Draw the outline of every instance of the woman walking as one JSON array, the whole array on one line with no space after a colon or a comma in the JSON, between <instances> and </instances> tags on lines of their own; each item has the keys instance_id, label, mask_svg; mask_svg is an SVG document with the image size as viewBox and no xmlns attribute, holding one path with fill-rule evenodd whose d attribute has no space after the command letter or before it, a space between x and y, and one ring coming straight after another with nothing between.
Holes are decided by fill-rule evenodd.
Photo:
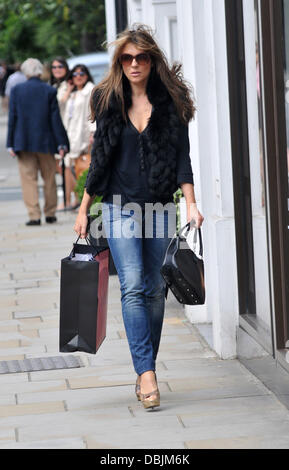
<instances>
[{"instance_id":1,"label":"woman walking","mask_svg":"<svg viewBox=\"0 0 289 470\"><path fill-rule=\"evenodd\" d=\"M61 118L63 122L65 109L69 97L74 87L71 81L68 80L69 76L69 67L65 59L61 57L57 57L51 62L50 69L50 83L57 91L57 97ZM61 162L62 158L59 154L55 154L56 164L56 170L62 177L63 173L63 170L61 166ZM64 169L64 176L65 180L70 180L73 175L70 175L71 169L68 167ZM57 206L57 211L61 211L65 209L64 203L62 203ZM65 187L65 181L64 184L63 190Z\"/></svg>"},{"instance_id":2,"label":"woman walking","mask_svg":"<svg viewBox=\"0 0 289 470\"><path fill-rule=\"evenodd\" d=\"M89 146L92 141L92 137L96 126L88 121L89 113L89 103L92 90L94 87L93 80L89 71L84 64L79 64L74 66L71 71L67 91L68 97L63 115L63 123L68 135L70 146L70 152L66 154L64 160L66 168L66 175L65 179L66 185L66 198L67 210L71 210L76 209L79 205L78 197L74 190L76 184L76 180L74 170L74 163L76 158L88 152ZM74 191L75 201L72 205L71 196Z\"/></svg>"},{"instance_id":3,"label":"woman walking","mask_svg":"<svg viewBox=\"0 0 289 470\"><path fill-rule=\"evenodd\" d=\"M197 228L203 223L203 217L197 209L194 192L193 177L189 154L188 122L193 118L195 109L188 87L182 79L179 66L169 67L166 58L156 43L148 27L139 25L132 29L124 31L114 43L115 49L111 68L106 78L94 89L91 100L91 117L96 120L97 125L92 152L92 160L86 183L86 187L74 228L77 234L84 238L87 234L87 212L96 195L103 195L102 221L120 281L123 318L134 367L137 374L135 393L146 409L161 405L155 372L164 314L165 287L160 270L170 238L168 232L169 214L161 208L166 204L173 201L173 194L180 186L186 199L188 221L194 220ZM152 214L147 208L157 203L159 208ZM130 214L137 203L140 210ZM131 221L135 232L131 237Z\"/></svg>"},{"instance_id":4,"label":"woman walking","mask_svg":"<svg viewBox=\"0 0 289 470\"><path fill-rule=\"evenodd\" d=\"M57 57L52 61L50 71L51 69L50 80L50 84L57 89L57 97L61 116L62 120L64 117L64 113L68 98L69 98L70 94L74 88L74 86L69 78L69 67L65 59L61 57Z\"/></svg>"}]
</instances>

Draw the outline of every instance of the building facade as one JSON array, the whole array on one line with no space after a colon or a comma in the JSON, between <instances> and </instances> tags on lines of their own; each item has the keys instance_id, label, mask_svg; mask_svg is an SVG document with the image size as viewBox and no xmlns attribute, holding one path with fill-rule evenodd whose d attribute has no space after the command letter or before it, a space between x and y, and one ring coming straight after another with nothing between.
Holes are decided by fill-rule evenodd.
<instances>
[{"instance_id":1,"label":"building facade","mask_svg":"<svg viewBox=\"0 0 289 470\"><path fill-rule=\"evenodd\" d=\"M171 62L178 61L182 63L185 78L193 85L197 109L196 118L190 125L191 158L198 206L205 218L202 231L204 247L205 277L207 297L205 306L185 307L187 316L197 327L221 358L228 359L237 357L245 361L256 358L269 359L283 370L289 370L289 358L287 354L289 343L289 244L288 231L289 93L289 0L172 0L106 0L107 35L109 43L124 28L136 22L147 24L155 30L157 40Z\"/></svg>"}]
</instances>

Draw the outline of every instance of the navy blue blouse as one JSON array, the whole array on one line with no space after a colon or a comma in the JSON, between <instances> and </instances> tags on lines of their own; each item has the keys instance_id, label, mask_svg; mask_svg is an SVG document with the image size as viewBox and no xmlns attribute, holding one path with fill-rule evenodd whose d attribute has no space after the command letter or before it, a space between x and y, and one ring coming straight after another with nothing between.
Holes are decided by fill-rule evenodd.
<instances>
[{"instance_id":1,"label":"navy blue blouse","mask_svg":"<svg viewBox=\"0 0 289 470\"><path fill-rule=\"evenodd\" d=\"M146 160L147 134L147 127L143 132L139 132L129 119L127 124L123 129L119 143L114 154L112 162L111 173L106 195L103 199L104 202L113 202L113 195L120 195L122 206L128 202L135 202L143 206L147 202L153 203L160 202L164 204L173 200L173 196L168 200L160 200L151 195L148 184L148 164ZM179 185L183 183L189 183L194 184L193 175L190 158L190 148L188 132L188 126L183 126L180 133L179 144L177 154L177 182Z\"/></svg>"}]
</instances>

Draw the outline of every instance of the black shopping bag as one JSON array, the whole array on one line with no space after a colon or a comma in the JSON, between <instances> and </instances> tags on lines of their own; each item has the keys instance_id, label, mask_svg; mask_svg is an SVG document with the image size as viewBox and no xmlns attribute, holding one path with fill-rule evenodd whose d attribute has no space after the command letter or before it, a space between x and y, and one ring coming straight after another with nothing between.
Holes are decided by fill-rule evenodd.
<instances>
[{"instance_id":1,"label":"black shopping bag","mask_svg":"<svg viewBox=\"0 0 289 470\"><path fill-rule=\"evenodd\" d=\"M59 346L60 352L69 352L80 351L95 354L106 337L107 310L108 282L109 276L108 268L109 258L109 249L106 247L96 247L89 244L86 238L87 245L78 243L79 236L69 256L61 260L60 303L60 313Z\"/></svg>"}]
</instances>

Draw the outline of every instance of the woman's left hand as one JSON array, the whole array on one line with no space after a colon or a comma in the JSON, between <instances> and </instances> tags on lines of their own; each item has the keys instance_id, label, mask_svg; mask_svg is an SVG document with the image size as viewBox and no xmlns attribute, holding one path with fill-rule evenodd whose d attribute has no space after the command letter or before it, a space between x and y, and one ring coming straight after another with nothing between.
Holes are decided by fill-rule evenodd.
<instances>
[{"instance_id":1,"label":"woman's left hand","mask_svg":"<svg viewBox=\"0 0 289 470\"><path fill-rule=\"evenodd\" d=\"M204 220L204 218L202 214L199 211L196 204L194 202L187 207L187 220L188 224L190 221L191 225L191 228L200 228Z\"/></svg>"}]
</instances>

